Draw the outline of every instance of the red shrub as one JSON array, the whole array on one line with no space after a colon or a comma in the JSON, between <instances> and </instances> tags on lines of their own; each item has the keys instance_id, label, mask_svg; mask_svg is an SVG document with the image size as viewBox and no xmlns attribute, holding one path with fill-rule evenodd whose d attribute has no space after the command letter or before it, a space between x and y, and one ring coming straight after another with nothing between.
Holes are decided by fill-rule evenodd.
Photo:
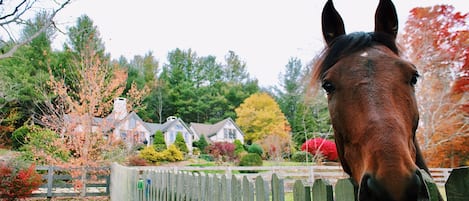
<instances>
[{"instance_id":1,"label":"red shrub","mask_svg":"<svg viewBox=\"0 0 469 201\"><path fill-rule=\"evenodd\" d=\"M131 166L148 166L148 162L143 158L139 157L141 156L136 155L134 156L130 156L128 159L128 165Z\"/></svg>"},{"instance_id":2,"label":"red shrub","mask_svg":"<svg viewBox=\"0 0 469 201\"><path fill-rule=\"evenodd\" d=\"M318 153L322 154L327 160L335 161L338 159L338 155L335 143L329 140L324 139L320 138L313 138L315 139L310 139L305 142L301 147L301 151L306 151L312 154L312 155L316 155Z\"/></svg>"},{"instance_id":3,"label":"red shrub","mask_svg":"<svg viewBox=\"0 0 469 201\"><path fill-rule=\"evenodd\" d=\"M207 147L206 146L206 151L215 158L220 158L224 161L229 160L231 160L235 158L235 146L233 143L223 142L215 142L213 143Z\"/></svg>"},{"instance_id":4,"label":"red shrub","mask_svg":"<svg viewBox=\"0 0 469 201\"><path fill-rule=\"evenodd\" d=\"M42 183L42 179L40 175L36 172L34 163L28 167L30 168L20 168L17 170L14 169L17 167L12 167L12 163L7 163L3 162L5 163L0 163L0 195L9 200L15 200L18 198L25 198L30 196L33 191L39 188Z\"/></svg>"}]
</instances>

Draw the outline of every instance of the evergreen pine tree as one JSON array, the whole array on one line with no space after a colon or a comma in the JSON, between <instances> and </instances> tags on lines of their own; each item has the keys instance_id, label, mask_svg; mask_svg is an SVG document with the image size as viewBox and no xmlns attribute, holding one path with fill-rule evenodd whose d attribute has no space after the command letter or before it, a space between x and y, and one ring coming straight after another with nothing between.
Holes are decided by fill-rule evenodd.
<instances>
[{"instance_id":1,"label":"evergreen pine tree","mask_svg":"<svg viewBox=\"0 0 469 201\"><path fill-rule=\"evenodd\" d=\"M165 142L163 132L159 130L155 132L154 138L153 145L156 151L158 151L158 152L166 150L167 147Z\"/></svg>"},{"instance_id":2,"label":"evergreen pine tree","mask_svg":"<svg viewBox=\"0 0 469 201\"><path fill-rule=\"evenodd\" d=\"M188 148L183 137L183 136L181 132L178 132L176 136L176 138L174 144L179 150L185 153L188 153Z\"/></svg>"}]
</instances>

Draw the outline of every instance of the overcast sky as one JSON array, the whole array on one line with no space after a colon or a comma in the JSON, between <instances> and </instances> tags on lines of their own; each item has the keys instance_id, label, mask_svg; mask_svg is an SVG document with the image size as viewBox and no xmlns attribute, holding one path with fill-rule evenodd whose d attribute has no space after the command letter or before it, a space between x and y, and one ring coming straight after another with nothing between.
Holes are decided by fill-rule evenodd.
<instances>
[{"instance_id":1,"label":"overcast sky","mask_svg":"<svg viewBox=\"0 0 469 201\"><path fill-rule=\"evenodd\" d=\"M243 60L247 63L247 69L251 76L257 78L261 86L272 86L278 83L278 75L283 71L290 57L299 57L304 64L310 61L323 47L323 41L321 32L320 17L325 0L235 0L229 1L219 0L77 0L62 11L57 20L62 28L74 26L77 18L84 14L88 15L98 28L106 48L113 58L117 58L122 55L130 59L135 55L143 55L149 51L153 52L160 65L166 62L166 57L168 52L177 48L186 50L190 48L200 56L214 55L221 62L229 50L233 51ZM378 0L335 0L334 4L344 20L346 32L361 31L372 31L374 27L373 19ZM420 0L416 1L402 0L395 0L394 3L398 12L400 30L404 27L409 10L415 7L430 6L443 3L453 5L457 11L469 12L469 3L465 0ZM58 48L64 41L64 36L57 36L59 43Z\"/></svg>"}]
</instances>

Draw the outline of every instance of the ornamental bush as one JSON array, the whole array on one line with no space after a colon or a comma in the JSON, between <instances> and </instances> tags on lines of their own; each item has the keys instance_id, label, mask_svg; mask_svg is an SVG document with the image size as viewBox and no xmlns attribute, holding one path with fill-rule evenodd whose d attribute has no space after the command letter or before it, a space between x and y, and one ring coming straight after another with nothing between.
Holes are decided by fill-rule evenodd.
<instances>
[{"instance_id":1,"label":"ornamental bush","mask_svg":"<svg viewBox=\"0 0 469 201\"><path fill-rule=\"evenodd\" d=\"M164 138L163 132L160 130L158 130L157 132L156 130L153 141L153 145L156 151L164 151L167 147Z\"/></svg>"},{"instance_id":2,"label":"ornamental bush","mask_svg":"<svg viewBox=\"0 0 469 201\"><path fill-rule=\"evenodd\" d=\"M263 164L262 158L256 153L248 153L248 154L242 157L239 163L239 166L262 166ZM253 170L240 170L241 173L256 173L259 171Z\"/></svg>"},{"instance_id":3,"label":"ornamental bush","mask_svg":"<svg viewBox=\"0 0 469 201\"><path fill-rule=\"evenodd\" d=\"M22 165L18 163L8 162L0 162L0 195L4 196L6 200L16 200L19 198L26 198L30 196L34 190L38 189L42 182L42 177L36 172L34 164L29 165L29 167Z\"/></svg>"},{"instance_id":4,"label":"ornamental bush","mask_svg":"<svg viewBox=\"0 0 469 201\"><path fill-rule=\"evenodd\" d=\"M291 160L295 162L312 162L313 156L313 155L308 152L304 151L299 151L295 152L292 156Z\"/></svg>"},{"instance_id":5,"label":"ornamental bush","mask_svg":"<svg viewBox=\"0 0 469 201\"><path fill-rule=\"evenodd\" d=\"M156 151L154 147L152 146L145 147L144 149L140 151L139 157L140 157L152 163L162 162L163 161L167 161L171 162L180 161L184 159L184 155L174 144L169 146L166 150L160 152Z\"/></svg>"},{"instance_id":6,"label":"ornamental bush","mask_svg":"<svg viewBox=\"0 0 469 201\"><path fill-rule=\"evenodd\" d=\"M331 161L335 161L338 159L338 155L335 143L329 140L324 139L320 138L313 138L315 139L310 139L305 142L301 147L301 151L306 151L312 154L313 155L321 154L324 158Z\"/></svg>"},{"instance_id":7,"label":"ornamental bush","mask_svg":"<svg viewBox=\"0 0 469 201\"><path fill-rule=\"evenodd\" d=\"M184 153L188 153L189 151L183 136L181 132L179 132L176 134L176 138L174 144L177 148L178 149Z\"/></svg>"},{"instance_id":8,"label":"ornamental bush","mask_svg":"<svg viewBox=\"0 0 469 201\"><path fill-rule=\"evenodd\" d=\"M263 148L258 144L253 144L249 146L247 151L249 152L247 153L255 153L259 155L260 156L262 156L263 152Z\"/></svg>"},{"instance_id":9,"label":"ornamental bush","mask_svg":"<svg viewBox=\"0 0 469 201\"><path fill-rule=\"evenodd\" d=\"M214 142L206 148L208 153L214 157L216 159L223 161L233 160L235 159L235 155L234 150L235 152L235 146L233 143L225 142Z\"/></svg>"}]
</instances>

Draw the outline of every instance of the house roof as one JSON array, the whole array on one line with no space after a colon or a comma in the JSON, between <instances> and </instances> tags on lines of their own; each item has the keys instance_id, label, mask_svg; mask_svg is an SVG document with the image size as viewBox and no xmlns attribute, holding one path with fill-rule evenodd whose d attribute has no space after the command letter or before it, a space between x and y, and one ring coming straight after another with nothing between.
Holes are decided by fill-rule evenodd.
<instances>
[{"instance_id":1,"label":"house roof","mask_svg":"<svg viewBox=\"0 0 469 201\"><path fill-rule=\"evenodd\" d=\"M193 134L191 129L189 129L183 120L179 118L173 120L169 120L162 124L154 123L149 123L145 122L145 123L148 127L151 134L149 135L153 135L159 130L163 132L165 132L179 122L180 122L183 127L191 134Z\"/></svg>"},{"instance_id":2,"label":"house roof","mask_svg":"<svg viewBox=\"0 0 469 201\"><path fill-rule=\"evenodd\" d=\"M227 122L231 122L240 132L243 136L244 134L241 130L232 119L228 117L228 118L225 119L212 125L212 124L192 123L191 124L192 129L194 130L197 135L205 135L206 137L210 137L214 135L220 130L222 129Z\"/></svg>"}]
</instances>

